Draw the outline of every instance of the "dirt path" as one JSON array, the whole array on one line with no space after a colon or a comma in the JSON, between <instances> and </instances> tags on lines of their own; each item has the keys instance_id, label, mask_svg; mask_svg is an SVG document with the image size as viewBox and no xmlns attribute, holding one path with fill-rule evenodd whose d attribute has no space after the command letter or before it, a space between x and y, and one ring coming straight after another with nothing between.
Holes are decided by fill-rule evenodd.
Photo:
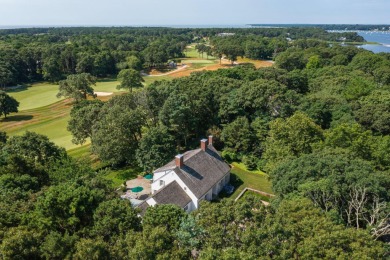
<instances>
[{"instance_id":1,"label":"dirt path","mask_svg":"<svg viewBox=\"0 0 390 260\"><path fill-rule=\"evenodd\" d=\"M165 73L153 75L150 75L145 73L141 74L146 77L157 77L170 75L178 72L187 68L188 66L189 65L184 65L179 68L173 71L172 71Z\"/></svg>"}]
</instances>

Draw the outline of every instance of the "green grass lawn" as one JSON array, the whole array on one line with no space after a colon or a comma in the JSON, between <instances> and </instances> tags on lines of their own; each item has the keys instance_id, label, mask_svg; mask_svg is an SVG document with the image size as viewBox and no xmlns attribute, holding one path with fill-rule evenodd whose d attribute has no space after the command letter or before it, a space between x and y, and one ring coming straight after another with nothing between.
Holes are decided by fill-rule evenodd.
<instances>
[{"instance_id":1,"label":"green grass lawn","mask_svg":"<svg viewBox=\"0 0 390 260\"><path fill-rule=\"evenodd\" d=\"M138 175L142 173L142 169L127 167L129 168L125 168L116 170L109 170L109 172L102 177L106 179L112 181L112 184L114 188L118 188L125 181L136 178Z\"/></svg>"},{"instance_id":2,"label":"green grass lawn","mask_svg":"<svg viewBox=\"0 0 390 260\"><path fill-rule=\"evenodd\" d=\"M200 55L196 49L195 50L195 45L188 45L184 53L185 55L185 57L190 58L199 58L200 56Z\"/></svg>"},{"instance_id":3,"label":"green grass lawn","mask_svg":"<svg viewBox=\"0 0 390 260\"><path fill-rule=\"evenodd\" d=\"M7 119L1 118L0 121L0 131L5 131L10 136L21 135L28 131L34 132L45 135L53 142L59 146L63 147L66 149L70 149L79 147L71 142L72 137L70 132L67 131L67 125L71 115L69 115L72 104L69 100L62 100L47 106L21 111L18 113L12 113Z\"/></svg>"},{"instance_id":4,"label":"green grass lawn","mask_svg":"<svg viewBox=\"0 0 390 260\"><path fill-rule=\"evenodd\" d=\"M195 48L195 44L188 45L184 53L186 58L199 58L203 57L199 53ZM211 56L210 56L207 58L212 59L216 59L215 57ZM207 56L205 52L203 55L204 58L206 58Z\"/></svg>"},{"instance_id":5,"label":"green grass lawn","mask_svg":"<svg viewBox=\"0 0 390 260\"><path fill-rule=\"evenodd\" d=\"M102 79L97 81L96 86L93 86L94 90L94 91L103 92L118 92L120 91L116 88L119 83L115 78L111 78L113 79Z\"/></svg>"},{"instance_id":6,"label":"green grass lawn","mask_svg":"<svg viewBox=\"0 0 390 260\"><path fill-rule=\"evenodd\" d=\"M64 98L57 98L56 95L58 92L58 85L53 84L45 82L42 82L23 87L23 88L12 90L7 91L7 93L16 99L20 104L19 111L21 111L43 107L57 102ZM115 79L104 79L99 81L93 87L95 91L108 92L120 92L115 87L120 83Z\"/></svg>"},{"instance_id":7,"label":"green grass lawn","mask_svg":"<svg viewBox=\"0 0 390 260\"><path fill-rule=\"evenodd\" d=\"M152 76L154 77L150 76L144 77L145 82L144 83L145 86L149 86L151 84L156 81L165 80L172 80L173 78L168 75L166 76Z\"/></svg>"},{"instance_id":8,"label":"green grass lawn","mask_svg":"<svg viewBox=\"0 0 390 260\"><path fill-rule=\"evenodd\" d=\"M16 99L20 103L19 110L20 111L37 108L49 105L61 100L56 97L56 95L58 92L58 85L47 83L38 83L30 85L25 86L19 89L11 90L7 91L8 94Z\"/></svg>"},{"instance_id":9,"label":"green grass lawn","mask_svg":"<svg viewBox=\"0 0 390 260\"><path fill-rule=\"evenodd\" d=\"M231 184L235 187L235 191L230 197L234 199L239 195L242 190L247 187L251 188L272 194L271 184L266 174L260 171L248 171L242 164L238 163L234 163L231 165L235 166L231 169Z\"/></svg>"},{"instance_id":10,"label":"green grass lawn","mask_svg":"<svg viewBox=\"0 0 390 260\"><path fill-rule=\"evenodd\" d=\"M91 154L91 147L90 143L86 142L88 143L81 146L71 149L70 149L67 151L68 155L74 158L81 158L79 159L89 158Z\"/></svg>"},{"instance_id":11,"label":"green grass lawn","mask_svg":"<svg viewBox=\"0 0 390 260\"><path fill-rule=\"evenodd\" d=\"M214 61L212 60L201 59L195 60L191 60L183 59L182 62L185 63L189 63L198 64L196 63L205 64L214 64Z\"/></svg>"},{"instance_id":12,"label":"green grass lawn","mask_svg":"<svg viewBox=\"0 0 390 260\"><path fill-rule=\"evenodd\" d=\"M57 145L63 147L68 150L79 147L79 145L76 145L71 142L72 137L71 133L67 129L67 125L70 118L68 112L66 115L52 118L53 119L44 119L31 124L27 124L23 125L23 124L19 127L12 129L4 129L9 136L21 135L25 133L26 131L35 132L46 136L53 142ZM24 112L31 111L32 110L28 110Z\"/></svg>"}]
</instances>

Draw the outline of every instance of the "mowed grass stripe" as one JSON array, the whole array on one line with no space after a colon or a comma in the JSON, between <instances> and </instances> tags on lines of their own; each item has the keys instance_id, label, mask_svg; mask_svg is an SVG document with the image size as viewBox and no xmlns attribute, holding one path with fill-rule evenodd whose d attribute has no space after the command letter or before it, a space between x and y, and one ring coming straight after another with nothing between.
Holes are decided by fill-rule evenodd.
<instances>
[{"instance_id":1,"label":"mowed grass stripe","mask_svg":"<svg viewBox=\"0 0 390 260\"><path fill-rule=\"evenodd\" d=\"M56 144L65 148L68 149L79 147L71 142L72 137L71 133L67 129L67 125L70 118L70 112L72 104L70 100L63 100L48 106L23 111L17 114L12 114L6 119L0 119L0 131L4 131L10 136L21 135L28 131L30 131L45 135Z\"/></svg>"},{"instance_id":2,"label":"mowed grass stripe","mask_svg":"<svg viewBox=\"0 0 390 260\"><path fill-rule=\"evenodd\" d=\"M10 90L7 91L8 94L16 99L20 103L19 107L19 111L22 111L42 107L46 106L59 101L60 99L55 96L58 92L58 85L47 83L38 83L35 84L24 86L18 89Z\"/></svg>"}]
</instances>

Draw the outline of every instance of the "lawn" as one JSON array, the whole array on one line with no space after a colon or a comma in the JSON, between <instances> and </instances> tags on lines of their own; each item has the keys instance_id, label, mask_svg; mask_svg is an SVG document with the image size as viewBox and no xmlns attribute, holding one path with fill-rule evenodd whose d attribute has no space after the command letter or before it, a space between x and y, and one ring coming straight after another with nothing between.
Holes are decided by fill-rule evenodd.
<instances>
[{"instance_id":1,"label":"lawn","mask_svg":"<svg viewBox=\"0 0 390 260\"><path fill-rule=\"evenodd\" d=\"M190 58L201 58L202 56L195 48L195 44L190 44L192 45L187 46L185 52L184 50L185 57ZM211 56L208 57L210 59L216 59L215 57ZM203 57L207 57L206 53L205 54L204 52Z\"/></svg>"},{"instance_id":2,"label":"lawn","mask_svg":"<svg viewBox=\"0 0 390 260\"><path fill-rule=\"evenodd\" d=\"M185 52L184 50L185 57L192 58L199 58L200 56L200 55L196 49L195 50L195 45L193 44L188 46L187 45Z\"/></svg>"},{"instance_id":3,"label":"lawn","mask_svg":"<svg viewBox=\"0 0 390 260\"><path fill-rule=\"evenodd\" d=\"M71 133L67 131L67 124L70 117L69 115L72 104L69 100L62 100L47 106L26 110L21 111L16 114L12 113L7 119L0 119L0 131L5 131L10 136L21 135L28 131L36 132L48 136L49 139L56 144L65 148L66 149L70 149L79 147L71 142Z\"/></svg>"},{"instance_id":4,"label":"lawn","mask_svg":"<svg viewBox=\"0 0 390 260\"><path fill-rule=\"evenodd\" d=\"M244 168L242 164L236 163L232 163L233 167L231 170L231 184L235 187L235 191L230 197L234 199L240 194L242 190L247 187L251 188L272 194L271 184L266 174L260 171L250 171Z\"/></svg>"},{"instance_id":5,"label":"lawn","mask_svg":"<svg viewBox=\"0 0 390 260\"><path fill-rule=\"evenodd\" d=\"M71 149L70 149L67 151L68 155L74 158L81 158L79 159L89 158L91 154L91 147L90 143L88 143L81 146Z\"/></svg>"},{"instance_id":6,"label":"lawn","mask_svg":"<svg viewBox=\"0 0 390 260\"><path fill-rule=\"evenodd\" d=\"M111 181L114 188L118 188L125 181L136 178L138 175L142 173L142 169L128 167L122 169L114 170L112 169L107 172L109 173L104 174L103 177L104 178Z\"/></svg>"},{"instance_id":7,"label":"lawn","mask_svg":"<svg viewBox=\"0 0 390 260\"><path fill-rule=\"evenodd\" d=\"M53 84L44 82L34 84L25 86L19 89L11 90L7 91L7 93L16 99L20 103L19 110L20 111L28 110L37 108L44 107L57 102L64 98L57 98L56 95L58 92L58 85ZM104 79L99 81L93 87L95 91L106 92L120 92L115 87L120 83L115 79Z\"/></svg>"},{"instance_id":8,"label":"lawn","mask_svg":"<svg viewBox=\"0 0 390 260\"><path fill-rule=\"evenodd\" d=\"M45 83L38 83L24 86L21 88L7 91L8 94L16 99L20 103L19 110L20 111L37 108L49 105L59 101L60 99L57 98L56 95L58 92L58 85L53 84L44 82Z\"/></svg>"},{"instance_id":9,"label":"lawn","mask_svg":"<svg viewBox=\"0 0 390 260\"><path fill-rule=\"evenodd\" d=\"M94 91L101 92L118 92L120 91L116 88L119 83L115 78L111 78L113 79L102 79L97 81L96 86L93 86L94 90Z\"/></svg>"},{"instance_id":10,"label":"lawn","mask_svg":"<svg viewBox=\"0 0 390 260\"><path fill-rule=\"evenodd\" d=\"M212 60L200 59L190 59L192 60L183 59L182 61L183 63L187 63L198 64L196 63L205 64L212 64L216 63Z\"/></svg>"}]
</instances>

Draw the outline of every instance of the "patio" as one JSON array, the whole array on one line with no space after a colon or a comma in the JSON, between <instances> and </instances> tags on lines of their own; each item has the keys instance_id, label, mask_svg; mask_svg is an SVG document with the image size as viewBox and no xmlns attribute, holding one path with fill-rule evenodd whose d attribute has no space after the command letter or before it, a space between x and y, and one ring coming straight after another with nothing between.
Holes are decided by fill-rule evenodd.
<instances>
[{"instance_id":1,"label":"patio","mask_svg":"<svg viewBox=\"0 0 390 260\"><path fill-rule=\"evenodd\" d=\"M135 199L144 200L150 195L151 191L151 180L149 180L139 176L138 178L126 181L126 185L127 189L125 196L127 198ZM142 191L138 192L134 192L131 190L135 188L136 187L142 187L143 189Z\"/></svg>"}]
</instances>

